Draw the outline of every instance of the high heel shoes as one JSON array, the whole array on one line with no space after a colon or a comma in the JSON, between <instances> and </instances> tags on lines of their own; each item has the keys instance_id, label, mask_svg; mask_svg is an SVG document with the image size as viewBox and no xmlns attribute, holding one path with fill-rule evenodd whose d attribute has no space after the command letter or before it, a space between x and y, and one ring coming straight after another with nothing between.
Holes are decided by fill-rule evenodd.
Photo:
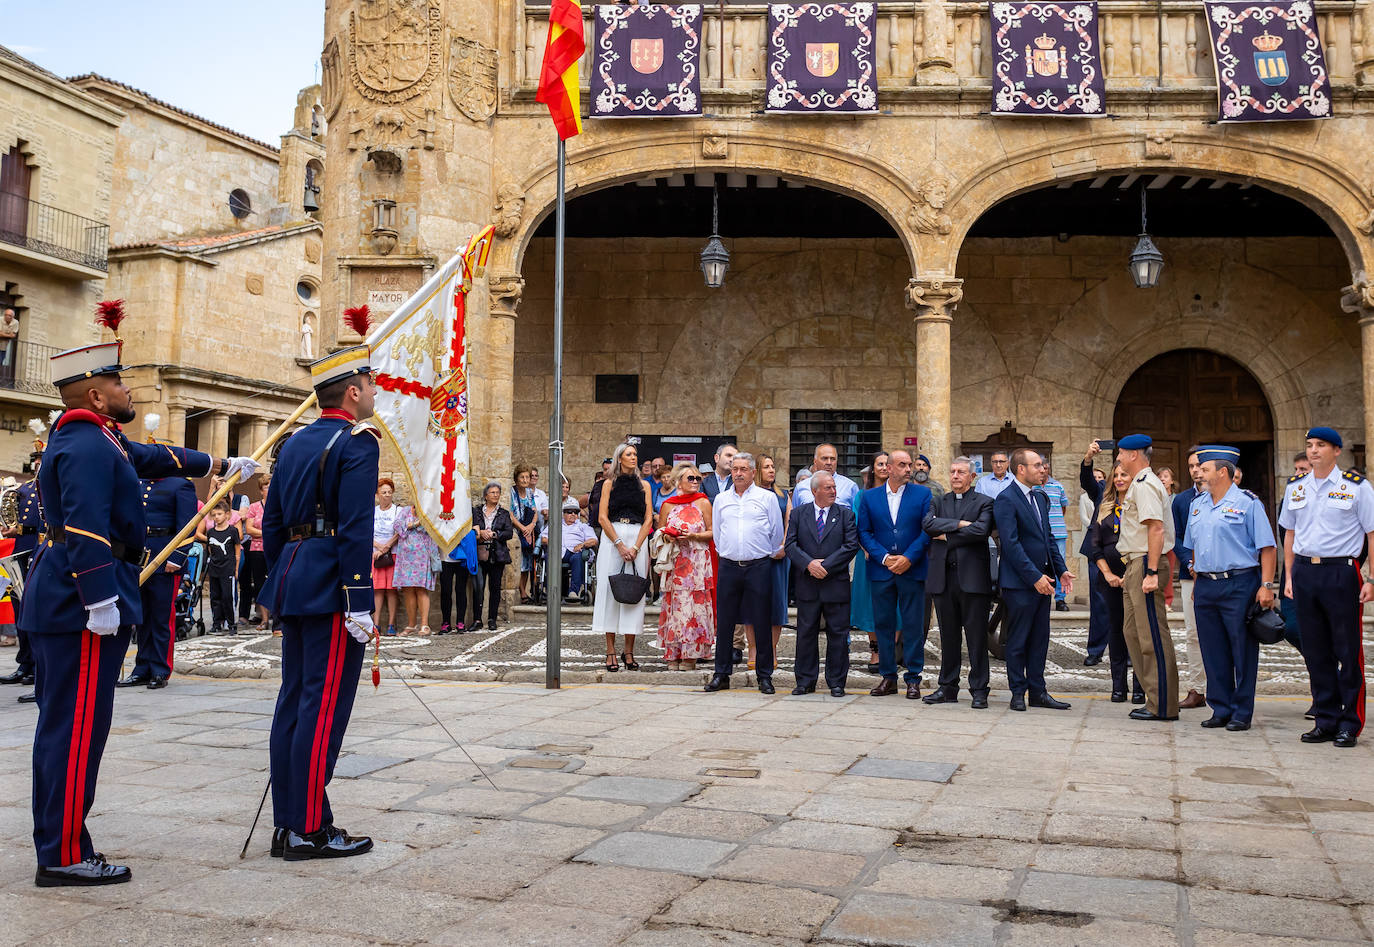
<instances>
[{"instance_id":1,"label":"high heel shoes","mask_svg":"<svg viewBox=\"0 0 1374 947\"><path fill-rule=\"evenodd\" d=\"M625 668L632 671L639 670L639 664L633 661L631 655L627 653L623 653L621 657L623 658Z\"/></svg>"}]
</instances>

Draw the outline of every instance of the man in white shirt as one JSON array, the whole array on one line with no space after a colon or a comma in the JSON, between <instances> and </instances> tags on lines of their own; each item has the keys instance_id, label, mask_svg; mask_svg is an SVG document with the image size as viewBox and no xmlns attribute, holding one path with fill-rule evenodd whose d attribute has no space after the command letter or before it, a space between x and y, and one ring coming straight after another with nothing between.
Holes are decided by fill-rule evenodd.
<instances>
[{"instance_id":1,"label":"man in white shirt","mask_svg":"<svg viewBox=\"0 0 1374 947\"><path fill-rule=\"evenodd\" d=\"M735 453L731 463L732 488L718 493L713 502L713 535L719 558L719 571L717 575L716 641L714 675L705 688L708 693L729 688L734 663L732 641L735 624L750 624L766 633L756 636L758 689L763 694L774 694L772 678L774 651L771 636L765 632L771 625L774 556L783 548L784 535L782 517L777 496L755 484L756 462L749 453Z\"/></svg>"},{"instance_id":2,"label":"man in white shirt","mask_svg":"<svg viewBox=\"0 0 1374 947\"><path fill-rule=\"evenodd\" d=\"M804 480L799 480L794 490L793 509L814 501L810 484L810 476L817 472L826 471L834 477L836 489L836 502L848 506L852 506L853 500L859 489L854 481L836 472L838 464L838 454L834 444L822 443L816 447L811 468L811 474Z\"/></svg>"},{"instance_id":3,"label":"man in white shirt","mask_svg":"<svg viewBox=\"0 0 1374 947\"><path fill-rule=\"evenodd\" d=\"M992 453L990 457L991 472L984 473L978 479L974 487L976 491L994 499L1016 480L1009 471L1009 460L1007 452L998 450Z\"/></svg>"},{"instance_id":4,"label":"man in white shirt","mask_svg":"<svg viewBox=\"0 0 1374 947\"><path fill-rule=\"evenodd\" d=\"M590 526L578 519L580 507L576 500L566 501L563 507L562 552L562 561L570 570L570 578L568 583L566 600L576 600L580 597L585 577L585 561L589 550L597 546L597 539Z\"/></svg>"}]
</instances>

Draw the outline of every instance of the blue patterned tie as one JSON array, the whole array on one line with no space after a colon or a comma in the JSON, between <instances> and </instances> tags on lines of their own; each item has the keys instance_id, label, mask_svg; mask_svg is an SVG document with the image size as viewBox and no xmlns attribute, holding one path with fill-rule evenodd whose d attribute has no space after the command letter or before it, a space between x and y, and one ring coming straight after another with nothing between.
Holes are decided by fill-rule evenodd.
<instances>
[{"instance_id":1,"label":"blue patterned tie","mask_svg":"<svg viewBox=\"0 0 1374 947\"><path fill-rule=\"evenodd\" d=\"M817 521L817 525L818 537L823 536L824 527L826 518L824 509L819 509L817 513L818 518Z\"/></svg>"}]
</instances>

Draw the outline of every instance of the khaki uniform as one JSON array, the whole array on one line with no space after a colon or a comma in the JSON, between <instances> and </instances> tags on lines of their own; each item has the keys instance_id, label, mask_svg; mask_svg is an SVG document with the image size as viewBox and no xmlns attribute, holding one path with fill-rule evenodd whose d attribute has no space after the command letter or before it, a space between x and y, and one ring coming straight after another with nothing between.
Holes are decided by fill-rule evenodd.
<instances>
[{"instance_id":1,"label":"khaki uniform","mask_svg":"<svg viewBox=\"0 0 1374 947\"><path fill-rule=\"evenodd\" d=\"M1123 502L1118 549L1127 565L1123 587L1124 610L1123 633L1135 672L1146 695L1146 708L1160 717L1177 717L1179 704L1177 663L1168 624L1163 590L1171 580L1167 554L1173 547L1173 520L1167 492L1153 471L1147 468L1134 477ZM1157 562L1159 586L1153 594L1147 595L1141 589L1148 558L1148 520L1160 520L1164 528L1164 538Z\"/></svg>"}]
</instances>

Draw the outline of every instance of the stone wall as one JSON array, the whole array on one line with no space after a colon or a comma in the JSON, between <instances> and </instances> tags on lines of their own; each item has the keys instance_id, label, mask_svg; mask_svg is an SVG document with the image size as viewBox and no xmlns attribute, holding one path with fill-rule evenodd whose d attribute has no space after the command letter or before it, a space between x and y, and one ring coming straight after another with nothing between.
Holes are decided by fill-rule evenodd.
<instances>
[{"instance_id":1,"label":"stone wall","mask_svg":"<svg viewBox=\"0 0 1374 947\"><path fill-rule=\"evenodd\" d=\"M1068 240L967 240L957 266L965 289L951 328L951 447L992 434L1010 420L1027 437L1054 443L1054 473L1076 494L1076 465L1089 439L1109 432L1118 392L1133 371L1154 356L1178 348L1205 348L1230 356L1251 371L1266 390L1276 429L1278 465L1301 446L1305 427L1316 419L1359 433L1363 424L1358 326L1338 305L1346 262L1335 239L1159 240L1167 261L1161 285L1150 292L1135 289L1124 266L1135 238L1074 237ZM707 290L697 265L700 240L570 240L567 267L565 374L568 462L575 490L584 491L600 460L626 433L736 434L745 448L770 451L790 471L807 460L788 457L788 409L806 407L882 410L884 444L896 445L915 431L916 336L901 294L910 270L898 240L736 240L724 289ZM552 241L537 238L524 258L525 294L516 323L513 457L544 465L551 395ZM641 374L640 403L594 404L594 375L605 372ZM473 446L477 479L511 473L481 466L482 445Z\"/></svg>"}]
</instances>

